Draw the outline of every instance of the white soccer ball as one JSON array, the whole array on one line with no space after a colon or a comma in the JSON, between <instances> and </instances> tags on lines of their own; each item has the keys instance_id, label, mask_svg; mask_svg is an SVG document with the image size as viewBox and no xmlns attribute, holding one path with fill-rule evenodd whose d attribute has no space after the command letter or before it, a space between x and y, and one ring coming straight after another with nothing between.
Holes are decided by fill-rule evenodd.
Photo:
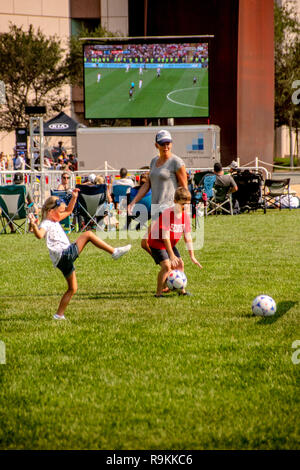
<instances>
[{"instance_id":1,"label":"white soccer ball","mask_svg":"<svg viewBox=\"0 0 300 470\"><path fill-rule=\"evenodd\" d=\"M274 299L267 295L259 295L253 300L252 305L252 312L257 316L271 316L275 314L276 310L276 304L274 300Z\"/></svg>"},{"instance_id":2,"label":"white soccer ball","mask_svg":"<svg viewBox=\"0 0 300 470\"><path fill-rule=\"evenodd\" d=\"M167 286L172 290L181 290L185 288L187 284L187 278L184 272L183 272L179 270L172 270L169 274L167 280Z\"/></svg>"}]
</instances>

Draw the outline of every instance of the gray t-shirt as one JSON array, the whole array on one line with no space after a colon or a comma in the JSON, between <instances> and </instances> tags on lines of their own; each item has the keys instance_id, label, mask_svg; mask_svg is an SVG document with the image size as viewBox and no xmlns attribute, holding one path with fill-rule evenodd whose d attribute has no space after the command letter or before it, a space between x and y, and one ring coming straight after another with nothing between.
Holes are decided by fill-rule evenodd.
<instances>
[{"instance_id":1,"label":"gray t-shirt","mask_svg":"<svg viewBox=\"0 0 300 470\"><path fill-rule=\"evenodd\" d=\"M217 175L216 178L215 185L221 186L224 187L232 188L236 186L236 184L232 176L230 175Z\"/></svg>"},{"instance_id":2,"label":"gray t-shirt","mask_svg":"<svg viewBox=\"0 0 300 470\"><path fill-rule=\"evenodd\" d=\"M174 202L174 195L178 185L176 173L184 164L183 160L176 155L172 154L172 155L162 166L156 167L156 163L159 157L158 156L153 158L150 164L150 178L152 194L152 205L155 204L165 207L171 206Z\"/></svg>"}]
</instances>

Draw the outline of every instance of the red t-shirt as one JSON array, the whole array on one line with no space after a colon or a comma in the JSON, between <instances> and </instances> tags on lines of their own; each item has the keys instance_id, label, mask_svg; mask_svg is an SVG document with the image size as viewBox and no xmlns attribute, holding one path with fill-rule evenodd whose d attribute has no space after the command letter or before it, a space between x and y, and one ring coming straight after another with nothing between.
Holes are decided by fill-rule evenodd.
<instances>
[{"instance_id":1,"label":"red t-shirt","mask_svg":"<svg viewBox=\"0 0 300 470\"><path fill-rule=\"evenodd\" d=\"M170 241L172 247L176 245L180 239L183 233L191 233L190 216L184 211L178 216L176 216L174 210L174 206L165 210L153 224L148 238L148 243L150 247L158 249L166 249L163 241L162 234L163 231L169 231L169 235Z\"/></svg>"}]
</instances>

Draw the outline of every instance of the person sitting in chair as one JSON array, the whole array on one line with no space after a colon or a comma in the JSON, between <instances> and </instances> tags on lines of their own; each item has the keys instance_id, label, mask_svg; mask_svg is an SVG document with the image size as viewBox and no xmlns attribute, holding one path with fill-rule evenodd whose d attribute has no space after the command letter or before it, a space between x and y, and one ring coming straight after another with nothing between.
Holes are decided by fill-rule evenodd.
<instances>
[{"instance_id":1,"label":"person sitting in chair","mask_svg":"<svg viewBox=\"0 0 300 470\"><path fill-rule=\"evenodd\" d=\"M222 167L221 163L217 162L214 165L214 173L216 176L215 186L219 186L228 188L228 193L232 193L237 191L238 187L232 176L228 174L229 175L224 175L223 167Z\"/></svg>"},{"instance_id":2,"label":"person sitting in chair","mask_svg":"<svg viewBox=\"0 0 300 470\"><path fill-rule=\"evenodd\" d=\"M128 177L127 178L128 173L126 168L121 168L120 171L120 179L114 180L113 185L122 185L134 187L134 183L132 179Z\"/></svg>"},{"instance_id":3,"label":"person sitting in chair","mask_svg":"<svg viewBox=\"0 0 300 470\"><path fill-rule=\"evenodd\" d=\"M38 208L34 203L33 197L31 191L26 186L26 194L25 198L26 206L30 208L30 212L34 214L37 218L39 212ZM24 183L24 175L21 173L15 173L13 183L16 185L23 185ZM9 222L9 226L11 230L11 233L16 233L16 231L15 227L12 222Z\"/></svg>"},{"instance_id":4,"label":"person sitting in chair","mask_svg":"<svg viewBox=\"0 0 300 470\"><path fill-rule=\"evenodd\" d=\"M70 176L68 172L64 172L62 175L62 180L57 189L60 190L67 191L71 189L70 184Z\"/></svg>"}]
</instances>

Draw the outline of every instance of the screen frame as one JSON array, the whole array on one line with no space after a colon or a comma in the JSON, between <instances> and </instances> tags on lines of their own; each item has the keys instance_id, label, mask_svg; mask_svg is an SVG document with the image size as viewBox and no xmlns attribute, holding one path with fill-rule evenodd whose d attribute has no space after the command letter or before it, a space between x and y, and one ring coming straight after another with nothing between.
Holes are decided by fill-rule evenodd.
<instances>
[{"instance_id":1,"label":"screen frame","mask_svg":"<svg viewBox=\"0 0 300 470\"><path fill-rule=\"evenodd\" d=\"M86 94L85 71L85 58L84 53L85 47L95 45L100 45L141 44L172 44L170 43L179 44L187 42L193 43L200 42L207 43L209 63L208 70L208 113L204 116L174 116L175 119L206 119L209 123L211 116L211 61L212 41L214 35L186 35L182 36L148 36L124 37L116 36L118 37L80 38L82 42L82 58L83 78L84 118L91 121L111 119L136 119L145 119L149 120L164 119L170 119L170 116L142 116L138 117L131 116L113 117L109 116L93 117L87 116L86 109Z\"/></svg>"}]
</instances>

